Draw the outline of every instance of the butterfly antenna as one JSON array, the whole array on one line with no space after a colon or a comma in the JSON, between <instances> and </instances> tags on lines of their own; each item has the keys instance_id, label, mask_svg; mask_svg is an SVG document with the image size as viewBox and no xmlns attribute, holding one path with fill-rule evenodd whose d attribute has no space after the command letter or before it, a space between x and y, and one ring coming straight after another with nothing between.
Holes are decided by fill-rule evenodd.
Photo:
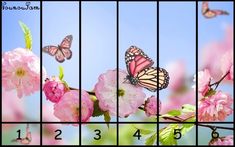
<instances>
[{"instance_id":1,"label":"butterfly antenna","mask_svg":"<svg viewBox=\"0 0 235 147\"><path fill-rule=\"evenodd\" d=\"M226 11L224 11L225 16L226 15L228 15L230 14Z\"/></svg>"}]
</instances>

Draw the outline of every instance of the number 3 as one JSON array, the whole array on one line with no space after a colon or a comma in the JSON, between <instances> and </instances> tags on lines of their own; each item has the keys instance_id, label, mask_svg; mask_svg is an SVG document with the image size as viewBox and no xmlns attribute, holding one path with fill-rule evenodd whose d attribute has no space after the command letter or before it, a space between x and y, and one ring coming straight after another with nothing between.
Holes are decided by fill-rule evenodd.
<instances>
[{"instance_id":1,"label":"number 3","mask_svg":"<svg viewBox=\"0 0 235 147\"><path fill-rule=\"evenodd\" d=\"M95 130L93 131L98 133L95 134L98 136L93 138L96 140L100 140L101 138L101 134L100 136L101 132L99 129L97 129Z\"/></svg>"}]
</instances>

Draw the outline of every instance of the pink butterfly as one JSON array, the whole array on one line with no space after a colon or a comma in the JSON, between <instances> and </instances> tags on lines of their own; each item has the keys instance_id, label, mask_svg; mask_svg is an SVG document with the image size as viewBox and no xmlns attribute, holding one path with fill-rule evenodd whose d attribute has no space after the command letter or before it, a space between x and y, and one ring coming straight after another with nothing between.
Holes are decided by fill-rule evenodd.
<instances>
[{"instance_id":1,"label":"pink butterfly","mask_svg":"<svg viewBox=\"0 0 235 147\"><path fill-rule=\"evenodd\" d=\"M11 141L13 142L17 142L23 145L27 145L30 144L30 143L32 140L31 132L29 130L29 124L27 124L26 131L26 137L24 138L18 138Z\"/></svg>"},{"instance_id":2,"label":"pink butterfly","mask_svg":"<svg viewBox=\"0 0 235 147\"><path fill-rule=\"evenodd\" d=\"M125 60L128 73L126 79L129 80L132 85L137 85L145 88L153 92L154 92L158 89L160 90L166 88L168 85L169 81L169 77L168 73L165 69L161 68L152 67L152 66L154 63L151 58L150 58L139 48L135 46L131 46L126 52L125 55ZM159 82L157 82L157 75L159 78Z\"/></svg>"},{"instance_id":3,"label":"pink butterfly","mask_svg":"<svg viewBox=\"0 0 235 147\"><path fill-rule=\"evenodd\" d=\"M47 53L52 56L55 56L55 59L59 62L61 63L65 61L65 58L69 60L72 56L72 51L70 49L72 42L73 36L71 35L69 35L65 37L62 41L60 45L56 46L51 45L43 47L43 52Z\"/></svg>"},{"instance_id":4,"label":"pink butterfly","mask_svg":"<svg viewBox=\"0 0 235 147\"><path fill-rule=\"evenodd\" d=\"M211 10L209 7L208 2L204 1L206 2L202 2L202 13L205 18L213 18L217 16L218 15L228 15L230 14L226 11L222 10Z\"/></svg>"}]
</instances>

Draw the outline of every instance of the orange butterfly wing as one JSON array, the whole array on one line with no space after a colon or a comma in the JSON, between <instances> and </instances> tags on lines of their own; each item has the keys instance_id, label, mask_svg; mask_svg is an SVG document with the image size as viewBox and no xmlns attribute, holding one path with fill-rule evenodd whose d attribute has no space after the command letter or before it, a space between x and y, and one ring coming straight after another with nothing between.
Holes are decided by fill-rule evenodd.
<instances>
[{"instance_id":1,"label":"orange butterfly wing","mask_svg":"<svg viewBox=\"0 0 235 147\"><path fill-rule=\"evenodd\" d=\"M156 92L158 88L160 90L166 88L168 86L169 82L169 77L168 73L165 69L161 68L159 68L159 71L158 71L156 67L149 67L138 73L137 78L138 76L139 82L138 80L138 85L139 85L153 92ZM158 83L157 81L157 76L159 72L159 81Z\"/></svg>"}]
</instances>

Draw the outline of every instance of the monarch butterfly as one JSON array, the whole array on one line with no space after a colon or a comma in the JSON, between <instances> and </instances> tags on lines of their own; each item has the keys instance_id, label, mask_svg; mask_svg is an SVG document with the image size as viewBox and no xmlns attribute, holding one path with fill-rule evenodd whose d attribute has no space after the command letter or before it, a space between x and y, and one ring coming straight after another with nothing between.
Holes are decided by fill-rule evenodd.
<instances>
[{"instance_id":1,"label":"monarch butterfly","mask_svg":"<svg viewBox=\"0 0 235 147\"><path fill-rule=\"evenodd\" d=\"M127 77L125 78L129 80L131 84L136 85L138 85L147 89L153 92L154 92L158 89L160 90L165 88L168 86L169 82L169 77L168 73L165 69L161 68L151 67L154 63L151 58L150 58L139 48L135 46L132 46L126 51L125 56L125 60L128 73ZM159 73L159 82L157 82L157 77Z\"/></svg>"},{"instance_id":2,"label":"monarch butterfly","mask_svg":"<svg viewBox=\"0 0 235 147\"><path fill-rule=\"evenodd\" d=\"M47 53L52 56L55 56L55 59L59 62L61 63L65 61L65 58L69 60L72 56L72 51L70 49L73 37L72 35L69 35L65 37L62 41L60 45L56 46L51 45L43 47L43 52Z\"/></svg>"},{"instance_id":3,"label":"monarch butterfly","mask_svg":"<svg viewBox=\"0 0 235 147\"><path fill-rule=\"evenodd\" d=\"M208 2L202 2L202 13L205 18L213 18L217 16L218 15L228 15L230 14L226 11L222 10L211 10L209 7L209 6Z\"/></svg>"}]
</instances>

